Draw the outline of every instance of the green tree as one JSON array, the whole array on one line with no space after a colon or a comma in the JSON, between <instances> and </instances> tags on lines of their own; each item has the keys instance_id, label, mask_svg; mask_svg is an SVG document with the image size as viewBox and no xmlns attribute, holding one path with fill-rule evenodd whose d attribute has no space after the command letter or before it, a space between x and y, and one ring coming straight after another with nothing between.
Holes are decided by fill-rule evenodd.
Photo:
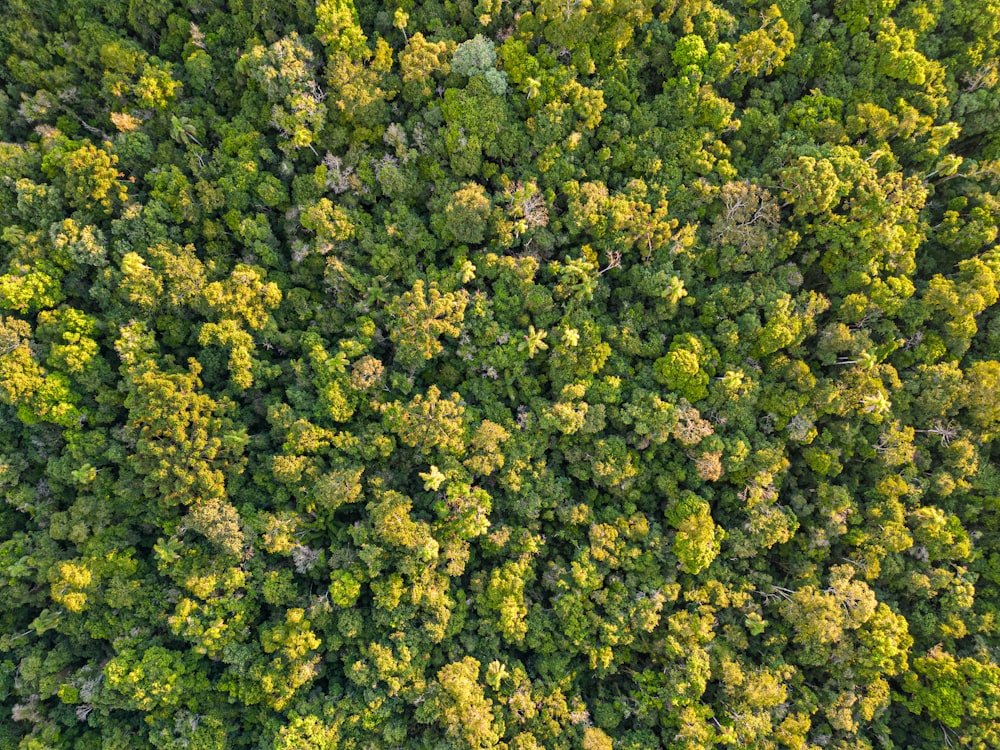
<instances>
[{"instance_id":1,"label":"green tree","mask_svg":"<svg viewBox=\"0 0 1000 750\"><path fill-rule=\"evenodd\" d=\"M110 213L114 202L125 202L128 197L127 189L119 180L121 175L117 169L118 157L111 151L109 143L105 148L99 148L88 141L73 141L63 137L57 137L52 140L42 162L42 166L47 175L61 185L64 197L71 206L83 209L99 209L104 213Z\"/></svg>"},{"instance_id":2,"label":"green tree","mask_svg":"<svg viewBox=\"0 0 1000 750\"><path fill-rule=\"evenodd\" d=\"M458 393L453 393L445 399L437 386L431 386L425 394L418 394L407 404L395 401L383 407L385 423L390 430L397 434L404 444L417 448L421 453L428 454L436 450L461 456L466 450L464 408Z\"/></svg>"},{"instance_id":3,"label":"green tree","mask_svg":"<svg viewBox=\"0 0 1000 750\"><path fill-rule=\"evenodd\" d=\"M656 379L688 401L695 402L708 397L708 384L712 375L711 362L705 355L711 356L704 343L691 334L681 334L674 337L667 355L656 360L653 369Z\"/></svg>"},{"instance_id":4,"label":"green tree","mask_svg":"<svg viewBox=\"0 0 1000 750\"><path fill-rule=\"evenodd\" d=\"M447 664L438 671L436 680L431 689L431 698L417 709L417 719L423 723L437 722L442 728L450 746L464 748L486 748L496 746L502 735L502 725L496 721L493 701L486 697L483 687L479 682L480 662L471 657L466 657L459 661Z\"/></svg>"},{"instance_id":5,"label":"green tree","mask_svg":"<svg viewBox=\"0 0 1000 750\"><path fill-rule=\"evenodd\" d=\"M391 319L390 337L397 346L396 357L400 364L414 369L424 361L430 359L444 349L439 339L443 334L455 338L459 336L469 295L464 289L454 292L441 292L437 284L432 281L429 285L418 279L413 285L411 290L392 300L387 306L387 312Z\"/></svg>"}]
</instances>

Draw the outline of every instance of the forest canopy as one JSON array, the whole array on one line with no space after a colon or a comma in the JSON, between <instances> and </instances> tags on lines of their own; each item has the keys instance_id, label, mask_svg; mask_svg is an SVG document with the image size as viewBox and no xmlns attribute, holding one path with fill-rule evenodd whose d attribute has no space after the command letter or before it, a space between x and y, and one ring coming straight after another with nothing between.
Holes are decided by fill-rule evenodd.
<instances>
[{"instance_id":1,"label":"forest canopy","mask_svg":"<svg viewBox=\"0 0 1000 750\"><path fill-rule=\"evenodd\" d=\"M1000 9L998 0L508 0L6 0L0 31L0 750L313 750L931 749L1000 747Z\"/></svg>"}]
</instances>

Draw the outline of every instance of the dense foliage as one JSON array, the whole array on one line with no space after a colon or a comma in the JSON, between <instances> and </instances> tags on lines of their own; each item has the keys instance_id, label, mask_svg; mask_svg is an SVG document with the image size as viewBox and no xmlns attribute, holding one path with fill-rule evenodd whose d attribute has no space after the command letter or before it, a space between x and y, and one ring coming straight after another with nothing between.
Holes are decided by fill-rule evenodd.
<instances>
[{"instance_id":1,"label":"dense foliage","mask_svg":"<svg viewBox=\"0 0 1000 750\"><path fill-rule=\"evenodd\" d=\"M5 0L0 32L0 748L562 749L733 748L995 748L1000 746L1000 245L1000 4L995 0L762 0L401 0L400 5L342 0Z\"/></svg>"}]
</instances>

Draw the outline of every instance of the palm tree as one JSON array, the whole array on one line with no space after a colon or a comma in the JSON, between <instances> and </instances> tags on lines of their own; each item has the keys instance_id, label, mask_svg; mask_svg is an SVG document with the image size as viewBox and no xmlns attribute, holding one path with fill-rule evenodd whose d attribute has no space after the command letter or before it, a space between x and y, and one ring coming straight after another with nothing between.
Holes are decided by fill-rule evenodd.
<instances>
[{"instance_id":1,"label":"palm tree","mask_svg":"<svg viewBox=\"0 0 1000 750\"><path fill-rule=\"evenodd\" d=\"M683 297L687 296L688 292L685 288L683 280L676 276L671 276L667 283L666 288L662 291L662 296L666 298L672 304L677 304Z\"/></svg>"},{"instance_id":2,"label":"palm tree","mask_svg":"<svg viewBox=\"0 0 1000 750\"><path fill-rule=\"evenodd\" d=\"M528 333L524 335L523 340L518 346L518 351L527 351L529 358L533 358L538 351L548 349L548 345L542 340L547 336L547 332L543 330L537 332L532 324L528 329Z\"/></svg>"},{"instance_id":3,"label":"palm tree","mask_svg":"<svg viewBox=\"0 0 1000 750\"><path fill-rule=\"evenodd\" d=\"M736 390L742 385L744 377L744 372L740 369L735 370L729 370L722 376L716 377L716 380L720 381L727 390Z\"/></svg>"},{"instance_id":4,"label":"palm tree","mask_svg":"<svg viewBox=\"0 0 1000 750\"><path fill-rule=\"evenodd\" d=\"M878 358L874 355L866 350L858 354L856 358L852 359L846 357L838 358L835 365L857 365L863 370L867 370L871 369L878 364Z\"/></svg>"},{"instance_id":5,"label":"palm tree","mask_svg":"<svg viewBox=\"0 0 1000 750\"><path fill-rule=\"evenodd\" d=\"M196 139L196 128L192 120L185 116L171 116L171 137L179 143L187 144L192 141L200 146L200 142Z\"/></svg>"}]
</instances>

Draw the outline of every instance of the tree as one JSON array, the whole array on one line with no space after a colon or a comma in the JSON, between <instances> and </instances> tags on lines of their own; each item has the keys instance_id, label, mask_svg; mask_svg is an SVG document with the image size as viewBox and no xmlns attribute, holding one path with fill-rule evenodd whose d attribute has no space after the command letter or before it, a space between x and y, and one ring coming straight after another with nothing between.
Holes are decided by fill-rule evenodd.
<instances>
[{"instance_id":1,"label":"tree","mask_svg":"<svg viewBox=\"0 0 1000 750\"><path fill-rule=\"evenodd\" d=\"M254 349L253 337L241 328L237 321L230 319L226 319L219 323L207 323L202 326L198 340L203 345L216 344L230 349L229 368L233 383L238 387L244 389L250 388L253 383L252 367L253 363L252 353Z\"/></svg>"},{"instance_id":2,"label":"tree","mask_svg":"<svg viewBox=\"0 0 1000 750\"><path fill-rule=\"evenodd\" d=\"M937 312L936 319L941 321L942 339L951 351L960 356L965 352L977 330L975 317L997 301L999 293L996 288L996 281L1000 274L996 274L995 264L977 257L959 261L959 273L952 280L936 274L930 281L923 300L927 310Z\"/></svg>"},{"instance_id":3,"label":"tree","mask_svg":"<svg viewBox=\"0 0 1000 750\"><path fill-rule=\"evenodd\" d=\"M82 413L74 406L80 397L71 390L69 379L62 372L49 373L36 361L31 348L31 326L24 321L14 318L0 318L0 398L8 405L16 408L18 417L24 423L31 424L42 420L68 427L78 424Z\"/></svg>"},{"instance_id":4,"label":"tree","mask_svg":"<svg viewBox=\"0 0 1000 750\"><path fill-rule=\"evenodd\" d=\"M430 538L429 529L425 523L414 522L410 516L413 501L395 491L389 491L381 495L378 501L369 505L373 527L377 535L387 543L405 548L419 549L425 546Z\"/></svg>"},{"instance_id":5,"label":"tree","mask_svg":"<svg viewBox=\"0 0 1000 750\"><path fill-rule=\"evenodd\" d=\"M453 194L444 208L445 234L456 242L472 244L481 244L487 232L491 206L490 200L483 187L475 183L467 183Z\"/></svg>"},{"instance_id":6,"label":"tree","mask_svg":"<svg viewBox=\"0 0 1000 750\"><path fill-rule=\"evenodd\" d=\"M386 426L398 435L405 444L419 449L425 455L437 450L456 455L464 454L466 445L465 438L464 406L460 402L460 394L454 393L447 398L442 398L442 392L435 386L431 386L424 395L419 393L406 405L396 401L382 407Z\"/></svg>"},{"instance_id":7,"label":"tree","mask_svg":"<svg viewBox=\"0 0 1000 750\"><path fill-rule=\"evenodd\" d=\"M236 69L258 85L272 105L269 124L281 133L283 139L278 147L289 151L312 146L323 127L327 109L324 102L325 94L319 89L314 76L316 64L313 53L302 41L295 32L266 48L261 45L255 46L240 59Z\"/></svg>"},{"instance_id":8,"label":"tree","mask_svg":"<svg viewBox=\"0 0 1000 750\"><path fill-rule=\"evenodd\" d=\"M317 4L315 35L327 50L326 80L329 88L325 92L332 102L330 112L339 112L341 123L353 128L352 141L377 141L387 120L387 101L393 97L395 91L381 88L383 80L392 66L392 50L384 39L378 39L373 53L358 20L358 13L352 0L324 0Z\"/></svg>"},{"instance_id":9,"label":"tree","mask_svg":"<svg viewBox=\"0 0 1000 750\"><path fill-rule=\"evenodd\" d=\"M425 723L436 722L441 726L451 746L465 748L483 748L494 747L499 742L502 730L496 721L493 709L493 701L485 697L483 687L478 683L480 662L471 657L465 657L460 661L447 664L438 671L436 681L431 689L431 699L421 705L416 714L418 720Z\"/></svg>"},{"instance_id":10,"label":"tree","mask_svg":"<svg viewBox=\"0 0 1000 750\"><path fill-rule=\"evenodd\" d=\"M713 522L709 504L689 493L668 510L667 519L677 530L674 541L673 550L679 562L679 568L684 572L695 575L701 572L709 566L720 551L720 542L724 537L724 531Z\"/></svg>"},{"instance_id":11,"label":"tree","mask_svg":"<svg viewBox=\"0 0 1000 750\"><path fill-rule=\"evenodd\" d=\"M128 196L127 189L119 180L120 175L116 167L119 158L111 151L109 143L102 149L89 142L73 141L60 136L49 143L49 148L42 161L42 166L47 175L61 183L64 197L71 206L83 209L100 209L104 213L110 213L114 201L125 202Z\"/></svg>"},{"instance_id":12,"label":"tree","mask_svg":"<svg viewBox=\"0 0 1000 750\"><path fill-rule=\"evenodd\" d=\"M906 676L906 690L912 696L907 704L912 712L924 712L947 727L955 729L966 724L962 732L970 734L969 740L979 747L984 747L997 736L1000 708L997 704L997 688L1000 671L994 664L986 664L969 657L957 659L939 645L913 660L913 671ZM973 717L977 718L974 723L968 720Z\"/></svg>"},{"instance_id":13,"label":"tree","mask_svg":"<svg viewBox=\"0 0 1000 750\"><path fill-rule=\"evenodd\" d=\"M548 345L543 341L548 332L544 331L536 331L534 326L529 326L528 331L523 337L523 341L518 344L519 351L527 351L529 358L533 358L538 352L547 349Z\"/></svg>"},{"instance_id":14,"label":"tree","mask_svg":"<svg viewBox=\"0 0 1000 750\"><path fill-rule=\"evenodd\" d=\"M451 59L451 71L468 77L479 75L484 77L493 93L499 96L505 95L507 88L507 75L495 69L496 54L493 42L477 34L475 37L460 44L456 47Z\"/></svg>"},{"instance_id":15,"label":"tree","mask_svg":"<svg viewBox=\"0 0 1000 750\"><path fill-rule=\"evenodd\" d=\"M238 264L227 279L208 284L203 291L204 301L213 313L226 317L241 318L252 329L259 330L265 327L268 319L268 313L280 303L282 296L280 288L273 282L264 282L264 275L260 269L242 264Z\"/></svg>"},{"instance_id":16,"label":"tree","mask_svg":"<svg viewBox=\"0 0 1000 750\"><path fill-rule=\"evenodd\" d=\"M197 133L197 129L194 123L190 118L183 116L179 117L171 116L171 137L176 141L183 144L193 142L200 145L196 137Z\"/></svg>"},{"instance_id":17,"label":"tree","mask_svg":"<svg viewBox=\"0 0 1000 750\"><path fill-rule=\"evenodd\" d=\"M966 372L969 416L987 435L993 435L1000 425L1000 403L993 397L1000 382L1000 363L993 361L973 362Z\"/></svg>"},{"instance_id":18,"label":"tree","mask_svg":"<svg viewBox=\"0 0 1000 750\"><path fill-rule=\"evenodd\" d=\"M431 85L435 75L442 76L447 75L450 70L450 65L446 58L450 45L445 41L430 42L419 30L410 36L404 49L399 56L399 61L403 83L402 95L409 100L416 102L430 97L433 93Z\"/></svg>"},{"instance_id":19,"label":"tree","mask_svg":"<svg viewBox=\"0 0 1000 750\"><path fill-rule=\"evenodd\" d=\"M180 703L184 684L183 678L187 671L183 654L158 646L152 646L140 652L131 648L123 651L110 660L104 668L104 675L110 687L124 697L125 708L148 712L158 709L176 706Z\"/></svg>"},{"instance_id":20,"label":"tree","mask_svg":"<svg viewBox=\"0 0 1000 750\"><path fill-rule=\"evenodd\" d=\"M459 336L469 295L464 289L454 292L441 292L436 282L426 285L424 281L417 279L409 291L391 301L386 309L392 321L390 337L397 346L396 358L401 365L414 369L422 362L430 359L444 349L439 339L442 334L455 338Z\"/></svg>"},{"instance_id":21,"label":"tree","mask_svg":"<svg viewBox=\"0 0 1000 750\"><path fill-rule=\"evenodd\" d=\"M176 505L190 506L189 519L192 526L229 555L238 555L243 549L245 537L240 527L239 514L226 497L223 456L240 454L237 445L224 446L221 437L232 423L225 417L226 408L201 391L200 368L192 359L188 372L165 374L148 357L149 338L140 324L124 327L117 343L129 389L124 405L129 415L126 428L135 441L134 456L129 471L138 481L142 496L154 502L148 513L155 519ZM135 488L128 488L129 495L134 496Z\"/></svg>"},{"instance_id":22,"label":"tree","mask_svg":"<svg viewBox=\"0 0 1000 750\"><path fill-rule=\"evenodd\" d=\"M734 46L736 61L734 72L754 76L761 74L769 75L781 66L795 46L795 39L777 5L771 5L761 13L761 27L744 35Z\"/></svg>"},{"instance_id":23,"label":"tree","mask_svg":"<svg viewBox=\"0 0 1000 750\"><path fill-rule=\"evenodd\" d=\"M720 189L720 197L724 206L715 224L715 239L721 243L734 245L744 253L753 254L763 250L771 237L771 231L777 226L780 215L778 206L769 191L749 182L728 182Z\"/></svg>"},{"instance_id":24,"label":"tree","mask_svg":"<svg viewBox=\"0 0 1000 750\"><path fill-rule=\"evenodd\" d=\"M842 197L843 188L833 165L826 159L819 159L809 156L798 156L794 162L780 171L778 176L787 192L787 199L793 204L795 214L800 217L825 213L833 209Z\"/></svg>"},{"instance_id":25,"label":"tree","mask_svg":"<svg viewBox=\"0 0 1000 750\"><path fill-rule=\"evenodd\" d=\"M711 372L703 368L703 361L711 368L710 361L705 361L710 353L699 339L689 334L681 334L674 337L667 355L656 360L653 369L656 379L688 401L695 402L708 397L707 386L711 377Z\"/></svg>"}]
</instances>

